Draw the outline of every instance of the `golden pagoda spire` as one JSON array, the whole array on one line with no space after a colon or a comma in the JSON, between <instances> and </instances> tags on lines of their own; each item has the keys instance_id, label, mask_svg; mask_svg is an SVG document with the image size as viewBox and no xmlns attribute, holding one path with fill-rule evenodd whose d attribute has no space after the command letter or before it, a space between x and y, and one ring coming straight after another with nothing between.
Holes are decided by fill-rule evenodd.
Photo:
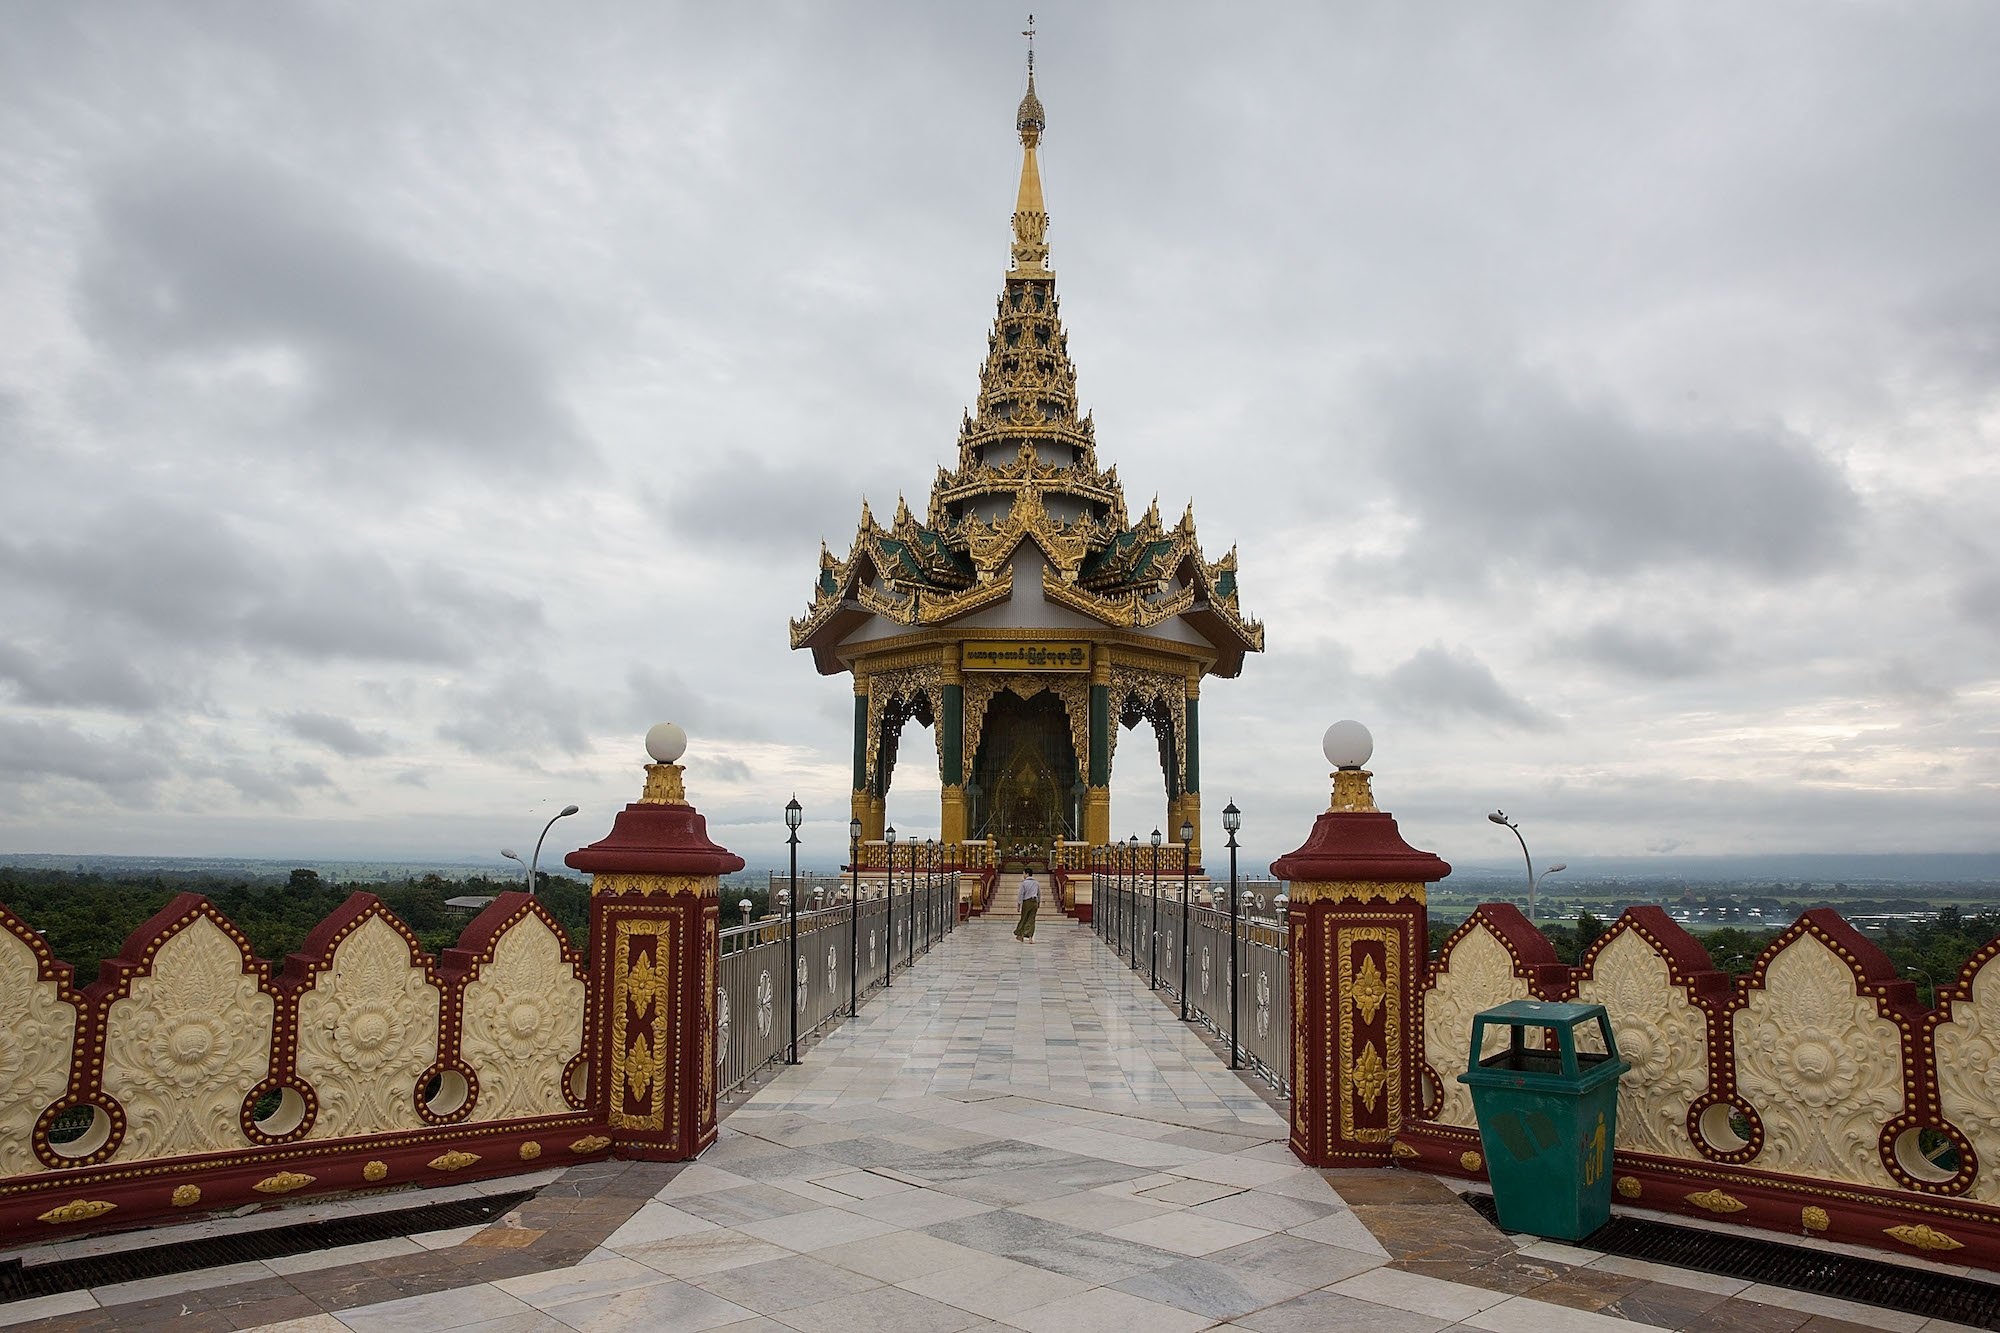
<instances>
[{"instance_id":1,"label":"golden pagoda spire","mask_svg":"<svg viewBox=\"0 0 2000 1333\"><path fill-rule=\"evenodd\" d=\"M1044 110L1035 90L1033 49L1034 19L1031 13L1028 27L1022 34L1029 39L1026 92L1017 110L1017 126L1023 148L1023 159L1013 223L1014 238L1012 253L1016 271L1029 276L1047 275L1047 217L1037 159L1037 147L1046 123Z\"/></svg>"}]
</instances>

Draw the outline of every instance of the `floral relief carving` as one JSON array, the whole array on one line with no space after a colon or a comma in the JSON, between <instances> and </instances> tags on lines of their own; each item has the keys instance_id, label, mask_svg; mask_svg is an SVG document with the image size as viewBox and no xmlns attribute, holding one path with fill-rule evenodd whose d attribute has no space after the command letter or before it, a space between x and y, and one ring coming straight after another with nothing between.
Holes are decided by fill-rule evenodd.
<instances>
[{"instance_id":1,"label":"floral relief carving","mask_svg":"<svg viewBox=\"0 0 2000 1333\"><path fill-rule=\"evenodd\" d=\"M480 1094L471 1119L488 1120L568 1111L562 1088L564 1070L580 1049L587 989L564 956L560 938L541 917L530 913L513 924L497 942L493 957L464 988L461 1056L477 1073Z\"/></svg>"},{"instance_id":2,"label":"floral relief carving","mask_svg":"<svg viewBox=\"0 0 2000 1333\"><path fill-rule=\"evenodd\" d=\"M892 700L900 700L907 706L920 699L925 701L933 718L942 722L942 672L936 664L923 665L878 671L869 678L867 727L866 778L873 785L879 765L882 730L888 706ZM939 745L938 763L942 765L942 749L937 737L938 726L934 725L931 729L934 743Z\"/></svg>"},{"instance_id":3,"label":"floral relief carving","mask_svg":"<svg viewBox=\"0 0 2000 1333\"><path fill-rule=\"evenodd\" d=\"M1881 1163L1877 1147L1881 1128L1900 1108L1903 1066L1898 1027L1880 1015L1874 1000L1857 993L1854 972L1815 935L1801 934L1769 962L1763 984L1734 1016L1738 1088L1757 1110L1765 1127L1764 1146L1755 1163L1761 1168L1891 1188L1896 1183Z\"/></svg>"},{"instance_id":4,"label":"floral relief carving","mask_svg":"<svg viewBox=\"0 0 2000 1333\"><path fill-rule=\"evenodd\" d=\"M1163 704L1171 717L1176 766L1179 772L1186 772L1186 752L1185 748L1187 680L1185 676L1115 662L1112 667L1109 693L1112 724L1109 729L1110 758L1114 761L1121 728L1118 724L1118 718L1127 701L1135 698L1144 706Z\"/></svg>"},{"instance_id":5,"label":"floral relief carving","mask_svg":"<svg viewBox=\"0 0 2000 1333\"><path fill-rule=\"evenodd\" d=\"M423 1124L410 1095L411 1088L438 1057L439 996L401 934L381 916L371 916L339 943L330 965L299 998L298 1073L317 1093L319 1109L310 1137L340 1137L420 1128Z\"/></svg>"},{"instance_id":6,"label":"floral relief carving","mask_svg":"<svg viewBox=\"0 0 2000 1333\"><path fill-rule=\"evenodd\" d=\"M1668 963L1639 932L1625 927L1597 953L1592 975L1580 982L1578 1002L1605 1005L1612 1022L1619 1053L1632 1067L1619 1086L1616 1147L1685 1158L1700 1158L1686 1131L1688 1105L1706 1088L1708 1048L1706 1015L1688 1001L1685 990L1673 984Z\"/></svg>"},{"instance_id":7,"label":"floral relief carving","mask_svg":"<svg viewBox=\"0 0 2000 1333\"><path fill-rule=\"evenodd\" d=\"M2000 1202L2000 1173L1985 1166L2000 1161L2000 1097L1994 1092L2000 1081L2000 964L1987 963L1974 975L1968 996L1952 1001L1950 1021L1940 1024L1934 1033L1941 1115L1969 1137L1983 1167L1966 1192L1966 1197L1986 1202Z\"/></svg>"},{"instance_id":8,"label":"floral relief carving","mask_svg":"<svg viewBox=\"0 0 2000 1333\"><path fill-rule=\"evenodd\" d=\"M134 977L126 995L112 1004L107 1020L103 1085L126 1109L129 1126L114 1160L126 1161L235 1148L246 1144L239 1117L243 1098L268 1072L274 1012L273 998L261 990L236 942L207 916L198 916L157 948L149 974Z\"/></svg>"},{"instance_id":9,"label":"floral relief carving","mask_svg":"<svg viewBox=\"0 0 2000 1333\"><path fill-rule=\"evenodd\" d=\"M32 1129L43 1108L59 1098L67 1086L76 1020L75 1007L61 998L56 980L41 981L37 956L31 946L10 931L0 929L0 1176L43 1170L30 1145Z\"/></svg>"},{"instance_id":10,"label":"floral relief carving","mask_svg":"<svg viewBox=\"0 0 2000 1333\"><path fill-rule=\"evenodd\" d=\"M1441 962L1424 1002L1425 1044L1427 1060L1435 1071L1442 1100L1436 1119L1440 1123L1470 1126L1474 1123L1469 1092L1456 1078L1466 1070L1474 1014L1510 1000L1529 998L1527 982L1515 974L1512 957L1501 940L1479 921L1470 932L1459 938Z\"/></svg>"}]
</instances>

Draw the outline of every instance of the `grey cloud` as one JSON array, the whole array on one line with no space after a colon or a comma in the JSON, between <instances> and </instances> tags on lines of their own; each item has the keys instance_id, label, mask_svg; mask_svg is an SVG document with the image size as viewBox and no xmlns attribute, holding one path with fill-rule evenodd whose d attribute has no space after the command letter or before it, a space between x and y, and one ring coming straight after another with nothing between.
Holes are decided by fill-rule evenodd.
<instances>
[{"instance_id":1,"label":"grey cloud","mask_svg":"<svg viewBox=\"0 0 2000 1333\"><path fill-rule=\"evenodd\" d=\"M751 712L731 706L725 699L693 686L677 672L643 665L633 667L627 674L628 699L610 722L640 732L661 720L674 721L689 731L691 747L723 737L745 741L767 738L769 729ZM712 670L713 658L703 678L726 686L722 673Z\"/></svg>"},{"instance_id":2,"label":"grey cloud","mask_svg":"<svg viewBox=\"0 0 2000 1333\"><path fill-rule=\"evenodd\" d=\"M96 197L97 234L84 251L77 277L78 310L87 328L107 345L142 359L278 357L277 379L293 380L302 419L327 426L340 448L411 445L475 451L484 462L544 463L562 452L573 467L578 446L574 424L559 398L549 354L528 331L527 320L436 261L418 258L373 235L338 195L263 162L165 144L105 175Z\"/></svg>"},{"instance_id":3,"label":"grey cloud","mask_svg":"<svg viewBox=\"0 0 2000 1333\"><path fill-rule=\"evenodd\" d=\"M115 742L84 734L67 722L0 718L0 782L23 785L44 778L63 778L94 785L122 798L133 799L169 775L170 767L150 743L141 743L133 736Z\"/></svg>"},{"instance_id":4,"label":"grey cloud","mask_svg":"<svg viewBox=\"0 0 2000 1333\"><path fill-rule=\"evenodd\" d=\"M301 712L288 715L283 720L288 730L302 739L323 745L344 757L357 758L380 756L388 751L387 739L377 734L364 733L349 719L321 713Z\"/></svg>"},{"instance_id":5,"label":"grey cloud","mask_svg":"<svg viewBox=\"0 0 2000 1333\"><path fill-rule=\"evenodd\" d=\"M1865 683L1870 691L1925 709L1945 708L1956 699L1956 689L1940 680L1932 666L1904 657L1897 657L1869 673Z\"/></svg>"},{"instance_id":6,"label":"grey cloud","mask_svg":"<svg viewBox=\"0 0 2000 1333\"><path fill-rule=\"evenodd\" d=\"M214 779L226 784L245 800L256 805L294 809L302 805L300 792L334 788L332 779L321 766L299 761L286 768L263 768L242 759L228 759L217 762L195 762L187 766L188 777Z\"/></svg>"},{"instance_id":7,"label":"grey cloud","mask_svg":"<svg viewBox=\"0 0 2000 1333\"><path fill-rule=\"evenodd\" d=\"M746 763L730 756L718 754L706 758L703 763L703 776L722 782L747 783L753 780L753 772Z\"/></svg>"},{"instance_id":8,"label":"grey cloud","mask_svg":"<svg viewBox=\"0 0 2000 1333\"><path fill-rule=\"evenodd\" d=\"M1989 573L1971 579L1962 584L1954 600L1957 609L1968 621L1993 633L2000 634L2000 573Z\"/></svg>"},{"instance_id":9,"label":"grey cloud","mask_svg":"<svg viewBox=\"0 0 2000 1333\"><path fill-rule=\"evenodd\" d=\"M1552 727L1555 719L1505 690L1486 663L1470 653L1453 652L1438 644L1421 650L1386 674L1382 683L1385 696L1394 705L1420 717L1445 718L1456 716L1475 716L1525 730L1544 730Z\"/></svg>"},{"instance_id":10,"label":"grey cloud","mask_svg":"<svg viewBox=\"0 0 2000 1333\"><path fill-rule=\"evenodd\" d=\"M1608 399L1593 399L1563 386L1552 374L1522 367L1503 370L1433 360L1383 374L1371 386L1382 474L1405 508L1421 520L1420 558L1461 567L1468 558L1489 565L1554 565L1608 576L1668 565L1738 570L1773 578L1795 578L1827 568L1847 553L1861 512L1857 498L1838 468L1781 427L1648 425Z\"/></svg>"},{"instance_id":11,"label":"grey cloud","mask_svg":"<svg viewBox=\"0 0 2000 1333\"><path fill-rule=\"evenodd\" d=\"M44 707L102 708L140 714L158 708L171 693L141 669L138 663L116 646L90 651L44 647L37 653L20 643L0 641L0 680L12 683L14 697L22 704Z\"/></svg>"},{"instance_id":12,"label":"grey cloud","mask_svg":"<svg viewBox=\"0 0 2000 1333\"><path fill-rule=\"evenodd\" d=\"M588 748L590 742L581 707L575 697L540 672L516 671L504 673L489 687L460 692L452 701L449 720L439 725L436 734L474 754L493 757L506 756L527 767L537 766L539 756L553 750L576 756Z\"/></svg>"},{"instance_id":13,"label":"grey cloud","mask_svg":"<svg viewBox=\"0 0 2000 1333\"><path fill-rule=\"evenodd\" d=\"M1716 670L1722 658L1723 639L1713 632L1697 630L1676 634L1651 631L1605 620L1562 642L1564 651L1641 678L1664 680L1701 676Z\"/></svg>"},{"instance_id":14,"label":"grey cloud","mask_svg":"<svg viewBox=\"0 0 2000 1333\"><path fill-rule=\"evenodd\" d=\"M733 450L703 469L686 473L669 486L661 502L677 533L722 542L795 564L811 539L823 536L844 554L859 500L852 482L812 464L778 468L759 455ZM913 486L925 479L919 474L910 478ZM884 507L883 521L893 513L893 507Z\"/></svg>"},{"instance_id":15,"label":"grey cloud","mask_svg":"<svg viewBox=\"0 0 2000 1333\"><path fill-rule=\"evenodd\" d=\"M260 551L220 517L139 501L108 511L63 539L0 540L0 576L12 573L22 586L56 598L82 619L116 616L143 626L163 639L211 651L219 645L308 656L450 664L467 662L484 645L510 640L542 623L539 603L478 587L456 572L426 563L406 575L373 550L312 550L300 546L281 553Z\"/></svg>"}]
</instances>

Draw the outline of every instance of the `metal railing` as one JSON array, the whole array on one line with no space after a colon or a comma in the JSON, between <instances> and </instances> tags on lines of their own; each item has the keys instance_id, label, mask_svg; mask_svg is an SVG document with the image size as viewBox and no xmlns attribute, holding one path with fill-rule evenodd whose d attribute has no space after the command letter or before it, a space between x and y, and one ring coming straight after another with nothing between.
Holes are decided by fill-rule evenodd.
<instances>
[{"instance_id":1,"label":"metal railing","mask_svg":"<svg viewBox=\"0 0 2000 1333\"><path fill-rule=\"evenodd\" d=\"M1284 1095L1290 1095L1290 1009L1289 956L1284 920L1285 904L1274 883L1243 890L1234 939L1226 903L1188 904L1184 934L1180 882L1161 879L1156 900L1150 875L1099 874L1092 876L1093 926L1099 938L1177 1008L1186 997L1186 1017L1210 1029L1227 1045L1234 1025L1237 1057ZM1232 1025L1232 988L1236 1009Z\"/></svg>"},{"instance_id":2,"label":"metal railing","mask_svg":"<svg viewBox=\"0 0 2000 1333\"><path fill-rule=\"evenodd\" d=\"M720 931L715 1053L718 1092L725 1095L745 1085L766 1067L786 1060L792 1037L786 1004L797 1007L799 1045L836 1026L878 990L957 927L958 874L898 876L892 894L863 897L857 918L844 886L837 891L842 900L825 906L826 892L808 894L803 877L796 929L797 967L789 967L792 922L777 893L772 916L724 928Z\"/></svg>"}]
</instances>

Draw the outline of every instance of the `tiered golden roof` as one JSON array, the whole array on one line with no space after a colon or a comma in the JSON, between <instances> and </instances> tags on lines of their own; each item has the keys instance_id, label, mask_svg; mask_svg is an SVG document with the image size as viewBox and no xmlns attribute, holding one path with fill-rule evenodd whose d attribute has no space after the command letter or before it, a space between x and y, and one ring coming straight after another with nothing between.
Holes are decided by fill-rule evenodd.
<instances>
[{"instance_id":1,"label":"tiered golden roof","mask_svg":"<svg viewBox=\"0 0 2000 1333\"><path fill-rule=\"evenodd\" d=\"M1176 616L1186 618L1218 647L1217 675L1236 675L1245 652L1262 651L1263 627L1241 613L1236 585L1236 552L1209 562L1196 539L1192 505L1171 530L1161 523L1156 500L1136 524L1130 521L1116 469L1099 470L1092 417L1079 414L1077 383L1048 262L1047 216L1036 154L1047 118L1035 90L1032 62L1016 121L1023 154L1013 227L1012 256L981 368L976 409L961 420L956 469L938 469L922 524L900 500L893 525L880 526L864 502L857 538L843 560L823 547L815 597L806 615L790 624L793 648L812 647L822 673L843 670L835 650L842 638L871 614L912 627L941 625L1012 596L1014 552L1026 541L1041 550L1043 597L1110 626L1143 630Z\"/></svg>"}]
</instances>

